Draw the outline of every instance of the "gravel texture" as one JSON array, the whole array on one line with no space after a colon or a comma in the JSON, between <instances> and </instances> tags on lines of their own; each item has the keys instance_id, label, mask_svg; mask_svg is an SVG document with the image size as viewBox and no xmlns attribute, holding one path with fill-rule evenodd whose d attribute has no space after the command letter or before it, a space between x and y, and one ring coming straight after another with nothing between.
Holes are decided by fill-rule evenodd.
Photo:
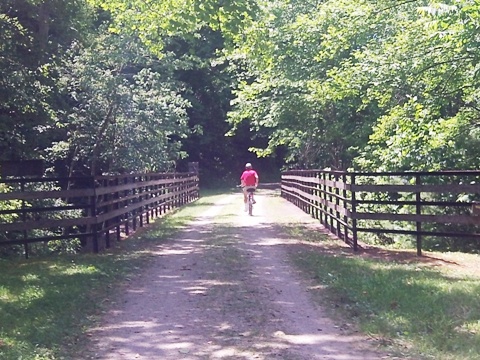
<instances>
[{"instance_id":1,"label":"gravel texture","mask_svg":"<svg viewBox=\"0 0 480 360\"><path fill-rule=\"evenodd\" d=\"M286 236L278 219L314 227L318 226L313 219L269 190L263 190L258 193L253 217L244 213L241 194L226 195L213 204L174 239L157 246L154 250L155 259L141 275L129 284L124 293L115 301L98 326L88 331L91 340L89 357L96 359L160 359L164 360L233 359L263 359L304 360L327 359L335 360L390 359L388 355L380 352L363 336L334 322L312 299L307 282L290 263L287 255L299 240Z\"/></svg>"}]
</instances>

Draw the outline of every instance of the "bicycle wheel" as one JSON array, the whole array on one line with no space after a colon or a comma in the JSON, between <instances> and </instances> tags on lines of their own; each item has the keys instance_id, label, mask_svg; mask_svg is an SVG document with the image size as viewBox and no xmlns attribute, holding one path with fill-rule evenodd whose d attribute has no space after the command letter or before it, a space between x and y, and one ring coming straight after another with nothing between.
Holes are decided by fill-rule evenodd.
<instances>
[{"instance_id":1,"label":"bicycle wheel","mask_svg":"<svg viewBox=\"0 0 480 360\"><path fill-rule=\"evenodd\" d=\"M248 212L251 217L253 213L253 197L251 193L250 192L248 199Z\"/></svg>"}]
</instances>

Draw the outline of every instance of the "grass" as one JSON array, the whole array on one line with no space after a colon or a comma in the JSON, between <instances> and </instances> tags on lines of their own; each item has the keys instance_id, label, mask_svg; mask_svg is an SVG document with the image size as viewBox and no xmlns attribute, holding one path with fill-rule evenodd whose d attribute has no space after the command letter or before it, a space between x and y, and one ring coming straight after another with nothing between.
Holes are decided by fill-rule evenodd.
<instances>
[{"instance_id":1,"label":"grass","mask_svg":"<svg viewBox=\"0 0 480 360\"><path fill-rule=\"evenodd\" d=\"M113 285L119 279L133 269L124 263L127 258L120 256L104 256L97 257L86 255L75 257L62 257L47 259L34 259L27 261L1 261L0 266L2 277L0 285L0 359L55 359L63 346L74 345L81 330L97 312L102 299L108 292L107 283Z\"/></svg>"},{"instance_id":2,"label":"grass","mask_svg":"<svg viewBox=\"0 0 480 360\"><path fill-rule=\"evenodd\" d=\"M314 286L323 297L321 301L327 303L330 309L335 309L345 321L354 322L362 332L369 334L383 345L392 345L405 355L409 354L416 359L458 360L480 359L480 278L457 272L453 273L446 268L440 267L432 268L416 263L405 263L336 254L323 254L309 250L297 252L294 256L294 262L313 279Z\"/></svg>"}]
</instances>

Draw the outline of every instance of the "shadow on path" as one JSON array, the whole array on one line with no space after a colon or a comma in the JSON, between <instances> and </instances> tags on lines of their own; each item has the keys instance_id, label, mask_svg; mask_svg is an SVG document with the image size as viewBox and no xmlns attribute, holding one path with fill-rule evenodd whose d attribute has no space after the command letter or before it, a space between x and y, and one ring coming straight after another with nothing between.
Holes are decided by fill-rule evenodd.
<instances>
[{"instance_id":1,"label":"shadow on path","mask_svg":"<svg viewBox=\"0 0 480 360\"><path fill-rule=\"evenodd\" d=\"M288 261L283 246L296 243L284 230L285 226L276 221L274 215L280 212L288 215L287 222L311 224L310 217L281 199L273 197L271 193L258 194L254 217L236 211L241 207L238 194L227 196L214 204L173 240L158 246L154 251L155 261L141 276L130 283L124 294L112 300L111 308L97 327L89 331L93 346L84 358L107 359L160 359L164 360L191 359L302 359L306 360L325 359L335 360L384 359L388 357L371 350L365 338L346 333L332 322L311 300L307 288Z\"/></svg>"}]
</instances>

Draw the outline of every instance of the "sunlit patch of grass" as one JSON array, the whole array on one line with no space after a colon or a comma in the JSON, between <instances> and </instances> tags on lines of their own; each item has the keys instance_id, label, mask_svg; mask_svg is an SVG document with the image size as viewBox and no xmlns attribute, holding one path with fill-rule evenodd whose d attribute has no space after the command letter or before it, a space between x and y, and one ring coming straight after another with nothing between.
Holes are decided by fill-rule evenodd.
<instances>
[{"instance_id":1,"label":"sunlit patch of grass","mask_svg":"<svg viewBox=\"0 0 480 360\"><path fill-rule=\"evenodd\" d=\"M290 238L301 240L307 243L316 244L320 244L325 247L332 245L338 247L340 243L339 244L339 240L329 236L323 232L316 229L300 226L295 223L287 223L282 225L281 231L288 235Z\"/></svg>"},{"instance_id":2,"label":"sunlit patch of grass","mask_svg":"<svg viewBox=\"0 0 480 360\"><path fill-rule=\"evenodd\" d=\"M75 347L83 330L92 317L99 312L102 299L106 298L115 285L127 276L131 276L139 262L139 258L133 254L113 254L61 256L44 259L32 259L0 262L0 270L2 274L0 289L0 359L53 359L58 357L62 347L71 348Z\"/></svg>"},{"instance_id":3,"label":"sunlit patch of grass","mask_svg":"<svg viewBox=\"0 0 480 360\"><path fill-rule=\"evenodd\" d=\"M141 272L152 261L151 246L167 241L171 241L195 216L211 206L217 197L201 199L154 222L117 244L110 250L97 254L59 255L51 257L10 260L0 259L0 347L0 359L45 360L66 359L84 346L85 337L84 333L96 320L102 312L103 306L111 298L121 285Z\"/></svg>"},{"instance_id":4,"label":"sunlit patch of grass","mask_svg":"<svg viewBox=\"0 0 480 360\"><path fill-rule=\"evenodd\" d=\"M387 343L393 343L405 351L414 347L417 358L454 359L471 359L480 354L480 305L478 301L480 294L480 279L461 275L452 276L440 268L432 269L414 264L406 264L356 257L331 256L305 250L294 255L294 262L308 273L316 285L321 285L321 294L331 309L339 309L344 319L356 322L362 331L378 339L388 339Z\"/></svg>"}]
</instances>

